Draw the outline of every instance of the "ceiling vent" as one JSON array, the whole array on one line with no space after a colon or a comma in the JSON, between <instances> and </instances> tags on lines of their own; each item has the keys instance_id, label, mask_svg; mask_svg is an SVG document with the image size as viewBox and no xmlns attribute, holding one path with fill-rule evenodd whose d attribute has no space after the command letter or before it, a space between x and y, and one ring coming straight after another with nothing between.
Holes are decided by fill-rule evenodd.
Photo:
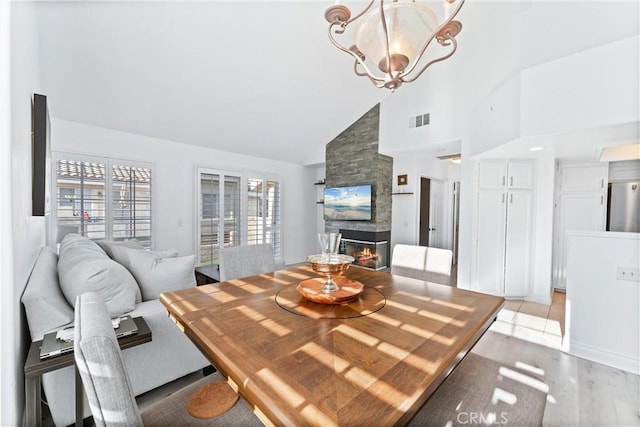
<instances>
[{"instance_id":1,"label":"ceiling vent","mask_svg":"<svg viewBox=\"0 0 640 427\"><path fill-rule=\"evenodd\" d=\"M430 115L429 113L426 113L415 116L411 116L409 119L409 128L415 128L424 126L429 125L430 121Z\"/></svg>"}]
</instances>

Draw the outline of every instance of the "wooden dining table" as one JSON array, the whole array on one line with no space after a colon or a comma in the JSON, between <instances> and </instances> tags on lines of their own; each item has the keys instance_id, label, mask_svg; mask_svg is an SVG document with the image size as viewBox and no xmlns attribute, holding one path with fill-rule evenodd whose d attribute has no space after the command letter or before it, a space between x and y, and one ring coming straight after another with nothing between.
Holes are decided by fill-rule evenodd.
<instances>
[{"instance_id":1,"label":"wooden dining table","mask_svg":"<svg viewBox=\"0 0 640 427\"><path fill-rule=\"evenodd\" d=\"M307 265L291 265L280 271L161 294L160 299L175 322L247 402L266 425L316 425L327 426L402 425L408 422L490 326L505 302L503 298L390 274L353 267L347 270L344 278L364 284L364 290L355 301L342 304L321 304L306 300L296 289L302 281L321 277Z\"/></svg>"}]
</instances>

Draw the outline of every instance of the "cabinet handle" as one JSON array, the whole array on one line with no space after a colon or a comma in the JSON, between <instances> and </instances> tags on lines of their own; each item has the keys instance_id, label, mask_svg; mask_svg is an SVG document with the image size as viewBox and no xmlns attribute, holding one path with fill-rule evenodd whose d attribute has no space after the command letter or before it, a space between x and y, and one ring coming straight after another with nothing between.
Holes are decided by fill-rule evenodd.
<instances>
[{"instance_id":1,"label":"cabinet handle","mask_svg":"<svg viewBox=\"0 0 640 427\"><path fill-rule=\"evenodd\" d=\"M601 205L603 205L604 197L605 196L601 195Z\"/></svg>"},{"instance_id":2,"label":"cabinet handle","mask_svg":"<svg viewBox=\"0 0 640 427\"><path fill-rule=\"evenodd\" d=\"M502 186L506 185L505 184L505 176L502 176Z\"/></svg>"},{"instance_id":3,"label":"cabinet handle","mask_svg":"<svg viewBox=\"0 0 640 427\"><path fill-rule=\"evenodd\" d=\"M510 203L514 202L513 201L513 193L511 193L510 196Z\"/></svg>"},{"instance_id":4,"label":"cabinet handle","mask_svg":"<svg viewBox=\"0 0 640 427\"><path fill-rule=\"evenodd\" d=\"M505 195L503 192L502 197L502 203L506 202L505 201Z\"/></svg>"},{"instance_id":5,"label":"cabinet handle","mask_svg":"<svg viewBox=\"0 0 640 427\"><path fill-rule=\"evenodd\" d=\"M605 179L601 178L601 189L605 188L604 187L604 180Z\"/></svg>"},{"instance_id":6,"label":"cabinet handle","mask_svg":"<svg viewBox=\"0 0 640 427\"><path fill-rule=\"evenodd\" d=\"M510 179L510 186L513 186L513 176L511 176Z\"/></svg>"}]
</instances>

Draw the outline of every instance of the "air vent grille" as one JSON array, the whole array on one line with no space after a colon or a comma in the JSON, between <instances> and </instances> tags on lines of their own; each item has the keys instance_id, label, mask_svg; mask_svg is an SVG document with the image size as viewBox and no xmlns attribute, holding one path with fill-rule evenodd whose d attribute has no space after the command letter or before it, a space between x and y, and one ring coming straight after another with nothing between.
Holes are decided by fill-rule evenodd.
<instances>
[{"instance_id":1,"label":"air vent grille","mask_svg":"<svg viewBox=\"0 0 640 427\"><path fill-rule=\"evenodd\" d=\"M426 113L415 116L413 116L409 117L409 128L416 128L424 126L429 125L430 121L430 115L429 113Z\"/></svg>"}]
</instances>

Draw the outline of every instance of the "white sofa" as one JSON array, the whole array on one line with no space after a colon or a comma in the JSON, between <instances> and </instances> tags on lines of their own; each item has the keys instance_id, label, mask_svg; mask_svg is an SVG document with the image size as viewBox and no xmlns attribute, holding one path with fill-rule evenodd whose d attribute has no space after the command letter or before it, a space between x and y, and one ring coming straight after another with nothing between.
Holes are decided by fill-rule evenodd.
<instances>
[{"instance_id":1,"label":"white sofa","mask_svg":"<svg viewBox=\"0 0 640 427\"><path fill-rule=\"evenodd\" d=\"M118 250L122 253L130 252L132 261L136 256L136 265L130 265L128 269L108 256L102 248L94 242L77 235L68 235L61 244L60 257L49 247L42 248L29 279L22 297L32 341L41 340L44 334L74 323L74 309L68 300L81 292L92 291L102 293L108 303L112 316L126 313L133 317L142 316L151 330L153 341L124 350L123 357L136 396L188 374L208 366L209 362L168 317L157 297L160 292L196 285L193 270L194 258L172 256L167 258L150 252L134 249ZM42 383L44 392L54 423L58 426L73 424L75 420L75 377L74 366L43 374ZM85 417L91 415L86 400L84 405ZM131 272L136 271L135 277Z\"/></svg>"}]
</instances>

